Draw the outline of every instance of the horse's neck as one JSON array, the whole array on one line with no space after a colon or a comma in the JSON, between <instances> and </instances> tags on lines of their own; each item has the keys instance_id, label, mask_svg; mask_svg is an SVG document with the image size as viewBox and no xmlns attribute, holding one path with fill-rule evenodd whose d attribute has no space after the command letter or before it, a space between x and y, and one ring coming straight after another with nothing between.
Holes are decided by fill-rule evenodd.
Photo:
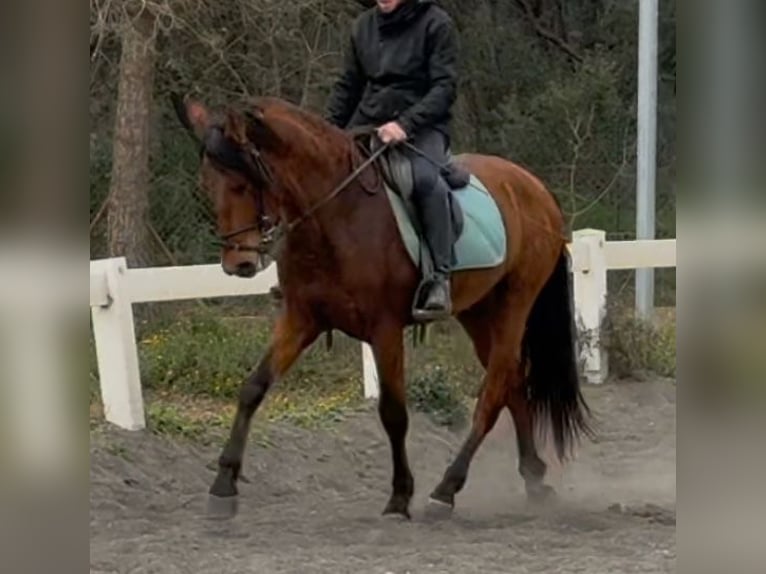
<instances>
[{"instance_id":1,"label":"horse's neck","mask_svg":"<svg viewBox=\"0 0 766 574\"><path fill-rule=\"evenodd\" d=\"M310 215L306 214L335 191L337 185L352 173L355 168L346 164L346 168L337 170L337 174L333 176L331 185L322 186L322 190L298 201L292 200L287 220L292 221L305 217L288 235L285 242L283 256L288 267L301 272L311 270L331 276L341 272L344 266L353 265L352 253L358 250L360 244L373 239L360 231L380 211L374 208L375 198L363 189L360 180L354 180L334 198L323 204ZM306 177L305 190L311 185L311 177L308 173ZM376 183L381 182L380 176L376 173ZM377 165L369 167L378 171ZM365 178L370 177L365 172Z\"/></svg>"}]
</instances>

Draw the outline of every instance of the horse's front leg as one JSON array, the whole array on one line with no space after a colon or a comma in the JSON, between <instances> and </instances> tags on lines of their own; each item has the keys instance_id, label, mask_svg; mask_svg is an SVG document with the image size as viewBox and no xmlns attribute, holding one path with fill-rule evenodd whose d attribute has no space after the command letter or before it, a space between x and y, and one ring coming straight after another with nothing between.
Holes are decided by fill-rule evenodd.
<instances>
[{"instance_id":1,"label":"horse's front leg","mask_svg":"<svg viewBox=\"0 0 766 574\"><path fill-rule=\"evenodd\" d=\"M278 319L270 345L258 365L241 386L238 404L228 440L219 458L219 471L209 491L208 513L213 517L228 518L236 514L238 493L236 484L241 468L246 441L252 418L273 382L285 374L300 355L302 351L316 339L318 332L311 321L291 314L288 310Z\"/></svg>"},{"instance_id":2,"label":"horse's front leg","mask_svg":"<svg viewBox=\"0 0 766 574\"><path fill-rule=\"evenodd\" d=\"M406 451L405 440L408 427L404 378L403 328L393 326L378 329L371 340L380 382L379 414L390 441L393 466L392 494L383 514L400 515L409 518L409 506L414 490L414 481L409 465Z\"/></svg>"}]
</instances>

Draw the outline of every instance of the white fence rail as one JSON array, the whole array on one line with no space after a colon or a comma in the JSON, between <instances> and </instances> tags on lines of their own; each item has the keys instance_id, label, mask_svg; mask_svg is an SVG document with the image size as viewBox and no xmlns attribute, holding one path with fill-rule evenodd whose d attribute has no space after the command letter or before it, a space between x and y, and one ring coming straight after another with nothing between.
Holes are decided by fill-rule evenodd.
<instances>
[{"instance_id":1,"label":"white fence rail","mask_svg":"<svg viewBox=\"0 0 766 574\"><path fill-rule=\"evenodd\" d=\"M265 294L277 283L276 269L273 265L249 280L226 276L217 264L180 267L129 269L124 258L90 261L90 302L104 412L107 420L130 431L145 428L145 421L132 308L133 303ZM607 359L601 346L600 329L605 315L607 270L664 267L676 267L676 240L655 240L607 242L603 231L586 229L575 232L570 247L574 277L575 309L580 338L580 354L586 380L594 385L603 382L607 374ZM372 399L378 395L377 374L369 345L363 344L361 353L365 396Z\"/></svg>"}]
</instances>

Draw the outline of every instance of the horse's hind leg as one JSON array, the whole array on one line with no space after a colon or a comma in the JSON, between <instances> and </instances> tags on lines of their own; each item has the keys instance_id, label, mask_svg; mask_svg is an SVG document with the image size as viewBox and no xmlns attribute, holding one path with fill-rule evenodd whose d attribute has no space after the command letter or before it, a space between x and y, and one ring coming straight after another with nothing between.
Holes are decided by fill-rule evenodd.
<instances>
[{"instance_id":1,"label":"horse's hind leg","mask_svg":"<svg viewBox=\"0 0 766 574\"><path fill-rule=\"evenodd\" d=\"M546 470L546 463L538 456L534 439L534 418L530 402L527 397L526 378L519 363L514 361L507 375L505 385L506 393L506 405L511 413L515 426L519 458L519 471L525 481L527 493L532 498L538 499L552 493L552 488L542 483ZM491 345L490 315L494 310L488 300L482 305L457 317L472 340L477 356L484 367L488 368Z\"/></svg>"},{"instance_id":2,"label":"horse's hind leg","mask_svg":"<svg viewBox=\"0 0 766 574\"><path fill-rule=\"evenodd\" d=\"M401 515L410 518L409 506L414 490L414 480L409 466L405 443L408 424L404 378L404 362L403 329L397 326L391 326L378 329L372 339L372 347L380 380L380 396L378 408L380 417L390 441L393 467L392 494L383 514Z\"/></svg>"},{"instance_id":3,"label":"horse's hind leg","mask_svg":"<svg viewBox=\"0 0 766 574\"><path fill-rule=\"evenodd\" d=\"M539 457L534 438L534 414L530 403L528 399L524 373L520 370L509 373L507 384L507 406L512 416L516 433L519 461L519 472L524 480L528 497L533 500L541 500L554 493L551 487L542 482L547 469L544 461Z\"/></svg>"},{"instance_id":4,"label":"horse's hind leg","mask_svg":"<svg viewBox=\"0 0 766 574\"><path fill-rule=\"evenodd\" d=\"M431 500L438 505L454 506L454 497L464 486L472 459L484 439L494 426L500 412L507 402L508 372L520 372L520 347L529 305L509 297L505 297L499 302L500 310L493 308L491 313L485 313L482 306L459 318L473 340L478 356L487 369L482 388L475 410L471 429L456 458L447 469L441 481L431 494Z\"/></svg>"}]
</instances>

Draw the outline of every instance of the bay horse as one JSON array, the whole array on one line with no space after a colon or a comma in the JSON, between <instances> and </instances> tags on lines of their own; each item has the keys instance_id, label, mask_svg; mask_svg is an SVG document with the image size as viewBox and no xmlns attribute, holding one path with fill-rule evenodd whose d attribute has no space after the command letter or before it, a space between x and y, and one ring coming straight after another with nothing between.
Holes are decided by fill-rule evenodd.
<instances>
[{"instance_id":1,"label":"bay horse","mask_svg":"<svg viewBox=\"0 0 766 574\"><path fill-rule=\"evenodd\" d=\"M258 272L277 230L282 230L275 259L284 300L266 353L242 385L230 435L220 455L217 475L209 490L208 512L217 517L233 516L237 510L237 485L251 419L271 386L324 331L337 330L371 345L380 379L379 416L390 441L393 471L392 493L383 513L408 517L414 485L405 443L408 426L404 370L404 329L413 324L412 303L421 275L405 249L383 186L380 166L360 149L353 135L280 98L262 97L215 112L201 102L174 95L174 104L180 120L200 144L200 183L213 200L218 235L223 239L221 258L224 273L247 278ZM452 274L453 314L469 336L485 373L469 432L458 453L431 494L429 508L449 514L467 478L470 462L504 407L510 410L516 431L520 471L529 497L537 501L554 493L543 481L547 466L536 450L535 433L542 428L550 428L557 455L562 461L582 434L589 434L589 410L580 390L576 360L575 334L564 220L558 202L537 178L514 163L496 156L464 154L453 159L483 182L501 211L507 238L506 260L493 268L462 270Z\"/></svg>"}]
</instances>

